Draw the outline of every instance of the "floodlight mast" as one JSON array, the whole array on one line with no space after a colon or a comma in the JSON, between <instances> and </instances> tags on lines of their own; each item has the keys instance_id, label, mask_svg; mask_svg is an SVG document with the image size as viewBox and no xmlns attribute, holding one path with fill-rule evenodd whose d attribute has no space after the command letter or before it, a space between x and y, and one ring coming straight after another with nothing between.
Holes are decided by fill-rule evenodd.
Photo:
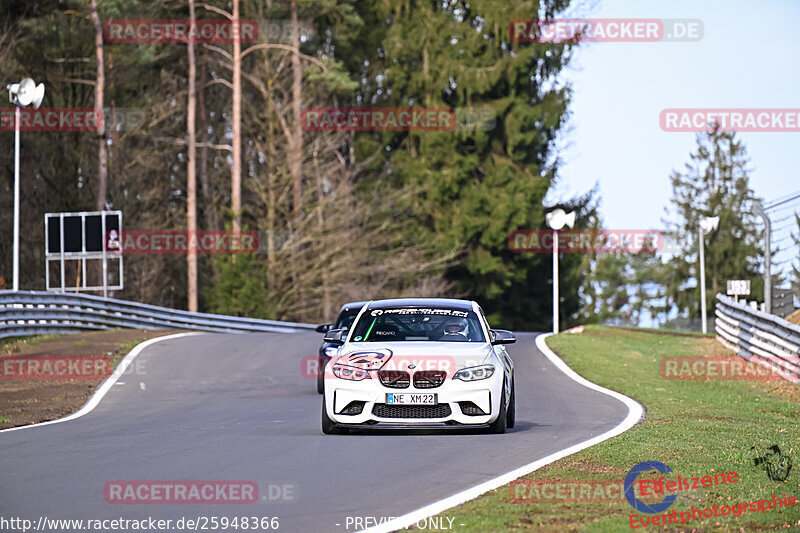
<instances>
[{"instance_id":1,"label":"floodlight mast","mask_svg":"<svg viewBox=\"0 0 800 533\"><path fill-rule=\"evenodd\" d=\"M705 280L704 240L704 235L716 230L719 224L719 216L715 217L705 217L700 220L698 226L699 249L700 277L699 283L701 296L701 328L703 334L707 333L706 285Z\"/></svg>"},{"instance_id":2,"label":"floodlight mast","mask_svg":"<svg viewBox=\"0 0 800 533\"><path fill-rule=\"evenodd\" d=\"M20 196L19 171L20 121L20 108L32 105L36 110L40 107L44 94L44 86L41 82L38 87L31 78L25 78L19 83L7 85L10 102L15 105L15 129L14 152L14 199L13 258L12 291L19 291L19 224Z\"/></svg>"},{"instance_id":3,"label":"floodlight mast","mask_svg":"<svg viewBox=\"0 0 800 533\"><path fill-rule=\"evenodd\" d=\"M761 203L754 203L754 210L763 220L765 224L765 263L764 286L764 304L766 313L771 314L772 312L771 298L772 294L771 279L771 221Z\"/></svg>"},{"instance_id":4,"label":"floodlight mast","mask_svg":"<svg viewBox=\"0 0 800 533\"><path fill-rule=\"evenodd\" d=\"M559 287L558 283L559 277L558 252L558 231L566 225L571 229L574 225L575 221L576 213L571 211L568 215L562 208L558 208L546 214L546 220L551 229L553 229L553 304L553 334L558 333L559 329Z\"/></svg>"}]
</instances>

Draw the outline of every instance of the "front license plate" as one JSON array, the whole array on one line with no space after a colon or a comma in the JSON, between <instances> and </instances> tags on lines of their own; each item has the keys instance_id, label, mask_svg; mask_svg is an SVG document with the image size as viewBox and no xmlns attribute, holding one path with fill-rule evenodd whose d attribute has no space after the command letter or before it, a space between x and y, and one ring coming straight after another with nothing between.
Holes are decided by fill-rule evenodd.
<instances>
[{"instance_id":1,"label":"front license plate","mask_svg":"<svg viewBox=\"0 0 800 533\"><path fill-rule=\"evenodd\" d=\"M433 393L404 393L400 394L396 393L387 393L386 403L390 405L437 405L437 394Z\"/></svg>"}]
</instances>

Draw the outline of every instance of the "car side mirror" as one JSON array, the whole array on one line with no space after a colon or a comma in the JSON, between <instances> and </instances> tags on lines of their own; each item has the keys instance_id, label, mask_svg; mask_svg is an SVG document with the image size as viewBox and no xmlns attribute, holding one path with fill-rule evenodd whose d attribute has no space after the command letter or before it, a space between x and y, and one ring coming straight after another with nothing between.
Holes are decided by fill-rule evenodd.
<instances>
[{"instance_id":1,"label":"car side mirror","mask_svg":"<svg viewBox=\"0 0 800 533\"><path fill-rule=\"evenodd\" d=\"M315 329L316 332L321 333L326 333L331 329L332 325L333 324L320 324L322 325L318 325Z\"/></svg>"},{"instance_id":2,"label":"car side mirror","mask_svg":"<svg viewBox=\"0 0 800 533\"><path fill-rule=\"evenodd\" d=\"M324 337L324 341L332 344L339 345L344 344L344 337L345 339L348 331L341 329L334 329L326 332Z\"/></svg>"},{"instance_id":3,"label":"car side mirror","mask_svg":"<svg viewBox=\"0 0 800 533\"><path fill-rule=\"evenodd\" d=\"M516 337L511 331L498 329L496 330L490 330L491 345L511 344L516 342Z\"/></svg>"}]
</instances>

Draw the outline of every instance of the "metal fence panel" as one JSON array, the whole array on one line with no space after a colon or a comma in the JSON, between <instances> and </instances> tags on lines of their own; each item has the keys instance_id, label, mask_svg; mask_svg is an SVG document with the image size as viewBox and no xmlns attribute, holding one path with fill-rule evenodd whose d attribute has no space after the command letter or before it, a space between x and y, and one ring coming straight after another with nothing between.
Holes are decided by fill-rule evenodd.
<instances>
[{"instance_id":1,"label":"metal fence panel","mask_svg":"<svg viewBox=\"0 0 800 533\"><path fill-rule=\"evenodd\" d=\"M724 345L746 359L781 370L780 375L792 382L800 383L800 326L791 323L778 316L765 313L721 294L716 294L717 304L715 313L717 317L715 328L718 340Z\"/></svg>"},{"instance_id":2,"label":"metal fence panel","mask_svg":"<svg viewBox=\"0 0 800 533\"><path fill-rule=\"evenodd\" d=\"M300 330L313 330L316 325L309 324L237 317L204 313L194 313L146 304L79 294L67 294L39 291L0 291L0 338L53 333L70 333L89 330L102 330L122 328L165 329L179 329L214 332L234 333L255 332L292 332Z\"/></svg>"}]
</instances>

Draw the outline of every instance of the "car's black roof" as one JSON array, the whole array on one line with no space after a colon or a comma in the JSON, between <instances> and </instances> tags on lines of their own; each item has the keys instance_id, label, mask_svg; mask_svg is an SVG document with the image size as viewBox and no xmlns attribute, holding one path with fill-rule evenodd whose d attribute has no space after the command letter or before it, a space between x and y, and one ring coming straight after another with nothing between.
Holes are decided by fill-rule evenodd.
<instances>
[{"instance_id":1,"label":"car's black roof","mask_svg":"<svg viewBox=\"0 0 800 533\"><path fill-rule=\"evenodd\" d=\"M472 310L472 301L457 299L435 298L397 298L391 299L377 300L370 302L369 309L382 309L400 307L432 307L456 309L468 311Z\"/></svg>"}]
</instances>

